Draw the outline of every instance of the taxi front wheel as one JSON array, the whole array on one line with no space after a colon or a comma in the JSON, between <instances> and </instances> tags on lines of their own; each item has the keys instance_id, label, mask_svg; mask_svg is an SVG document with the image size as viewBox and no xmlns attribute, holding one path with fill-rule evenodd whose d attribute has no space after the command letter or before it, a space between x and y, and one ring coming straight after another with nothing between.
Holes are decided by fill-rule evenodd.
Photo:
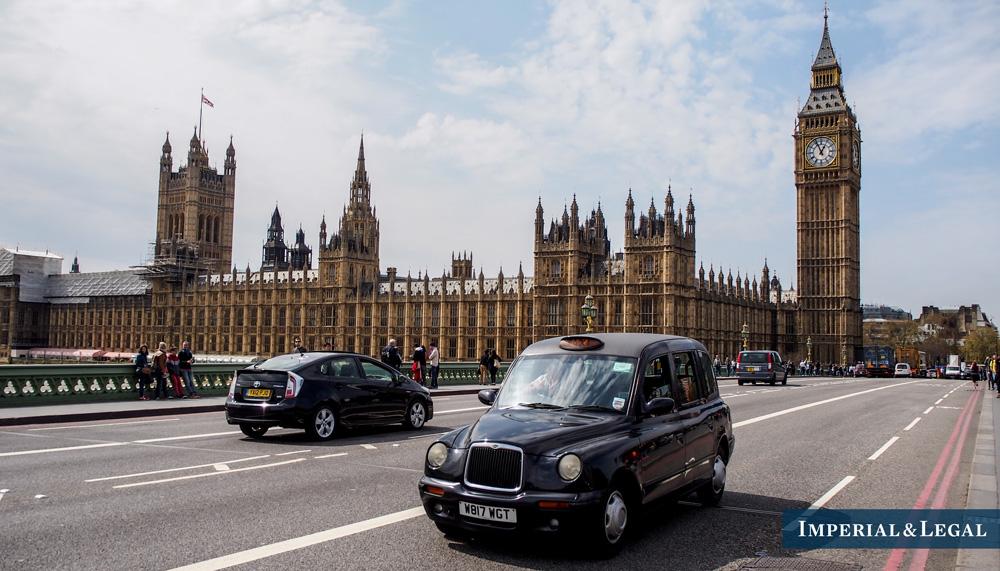
<instances>
[{"instance_id":1,"label":"taxi front wheel","mask_svg":"<svg viewBox=\"0 0 1000 571\"><path fill-rule=\"evenodd\" d=\"M601 558L612 557L620 551L631 528L630 508L625 492L619 484L613 484L603 496L602 507L599 512L599 521L595 515L591 534L593 538L592 549L595 556Z\"/></svg>"}]
</instances>

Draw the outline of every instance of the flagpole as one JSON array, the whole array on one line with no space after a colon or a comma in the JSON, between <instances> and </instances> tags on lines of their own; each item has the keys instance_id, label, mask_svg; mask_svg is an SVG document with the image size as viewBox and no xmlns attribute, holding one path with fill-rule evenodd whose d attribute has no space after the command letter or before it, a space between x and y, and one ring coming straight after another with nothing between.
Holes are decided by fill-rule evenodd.
<instances>
[{"instance_id":1,"label":"flagpole","mask_svg":"<svg viewBox=\"0 0 1000 571\"><path fill-rule=\"evenodd\" d=\"M199 119L198 136L200 142L202 139L202 118L204 101L203 88L201 88L200 104L199 115Z\"/></svg>"}]
</instances>

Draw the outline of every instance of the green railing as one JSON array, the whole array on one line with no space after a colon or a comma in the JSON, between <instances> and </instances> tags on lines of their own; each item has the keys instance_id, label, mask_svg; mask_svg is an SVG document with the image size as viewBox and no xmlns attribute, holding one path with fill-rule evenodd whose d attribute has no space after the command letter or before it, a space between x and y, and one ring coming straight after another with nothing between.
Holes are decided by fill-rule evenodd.
<instances>
[{"instance_id":1,"label":"green railing","mask_svg":"<svg viewBox=\"0 0 1000 571\"><path fill-rule=\"evenodd\" d=\"M134 367L128 364L75 364L71 365L0 365L0 407L81 402L128 400L136 398L137 383ZM194 381L198 392L204 395L220 396L226 394L234 371L244 366L229 364L196 364L194 366ZM478 363L442 363L439 375L439 386L474 384L479 382ZM507 364L503 364L497 376L499 382L506 372ZM409 372L408 366L403 364L404 374Z\"/></svg>"}]
</instances>

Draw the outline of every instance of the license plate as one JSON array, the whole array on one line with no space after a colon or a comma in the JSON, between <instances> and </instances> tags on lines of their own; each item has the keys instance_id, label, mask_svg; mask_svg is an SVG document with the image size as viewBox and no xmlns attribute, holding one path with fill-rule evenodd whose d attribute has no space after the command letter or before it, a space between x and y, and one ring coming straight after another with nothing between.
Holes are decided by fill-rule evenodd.
<instances>
[{"instance_id":1,"label":"license plate","mask_svg":"<svg viewBox=\"0 0 1000 571\"><path fill-rule=\"evenodd\" d=\"M249 398L269 398L271 395L271 389L247 389L245 396Z\"/></svg>"},{"instance_id":2,"label":"license plate","mask_svg":"<svg viewBox=\"0 0 1000 571\"><path fill-rule=\"evenodd\" d=\"M754 367L747 367L747 371L750 372L756 372L757 369Z\"/></svg>"},{"instance_id":3,"label":"license plate","mask_svg":"<svg viewBox=\"0 0 1000 571\"><path fill-rule=\"evenodd\" d=\"M460 514L464 516L473 518L506 523L516 523L516 510L511 508L506 508L481 505L464 502L459 502Z\"/></svg>"}]
</instances>

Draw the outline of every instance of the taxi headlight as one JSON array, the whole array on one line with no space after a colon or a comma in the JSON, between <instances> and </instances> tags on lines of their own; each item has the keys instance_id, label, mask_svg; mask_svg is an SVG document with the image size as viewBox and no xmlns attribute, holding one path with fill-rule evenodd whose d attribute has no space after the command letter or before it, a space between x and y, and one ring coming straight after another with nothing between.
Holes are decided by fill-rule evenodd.
<instances>
[{"instance_id":1,"label":"taxi headlight","mask_svg":"<svg viewBox=\"0 0 1000 571\"><path fill-rule=\"evenodd\" d=\"M560 478L567 482L571 482L577 479L580 475L582 471L582 463L579 457L574 454L566 454L559 460L557 468Z\"/></svg>"},{"instance_id":2,"label":"taxi headlight","mask_svg":"<svg viewBox=\"0 0 1000 571\"><path fill-rule=\"evenodd\" d=\"M429 447L426 457L427 464L432 468L436 469L440 468L444 463L447 458L448 452L448 447L444 444L440 442L436 442Z\"/></svg>"}]
</instances>

